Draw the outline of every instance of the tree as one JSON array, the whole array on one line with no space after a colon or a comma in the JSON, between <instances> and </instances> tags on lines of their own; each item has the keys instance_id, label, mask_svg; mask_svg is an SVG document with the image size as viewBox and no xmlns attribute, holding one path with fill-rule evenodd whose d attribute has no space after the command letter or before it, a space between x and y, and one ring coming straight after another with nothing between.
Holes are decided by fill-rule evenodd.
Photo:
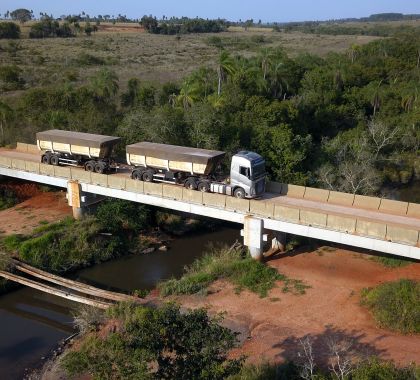
<instances>
[{"instance_id":1,"label":"tree","mask_svg":"<svg viewBox=\"0 0 420 380\"><path fill-rule=\"evenodd\" d=\"M6 38L7 39L18 39L20 38L20 34L21 32L20 27L13 22L1 22L0 25L0 39Z\"/></svg>"},{"instance_id":2,"label":"tree","mask_svg":"<svg viewBox=\"0 0 420 380\"><path fill-rule=\"evenodd\" d=\"M0 145L3 145L5 142L5 127L6 129L8 123L13 119L13 111L7 104L0 101L0 137L1 135Z\"/></svg>"},{"instance_id":3,"label":"tree","mask_svg":"<svg viewBox=\"0 0 420 380\"><path fill-rule=\"evenodd\" d=\"M217 64L218 85L218 89L217 93L220 97L221 94L222 88L222 82L227 79L226 78L228 74L233 74L235 71L234 63L231 57L227 51L222 51L219 56Z\"/></svg>"},{"instance_id":4,"label":"tree","mask_svg":"<svg viewBox=\"0 0 420 380\"><path fill-rule=\"evenodd\" d=\"M192 82L191 80L188 80L183 83L179 94L177 97L177 101L185 110L192 106L192 105L197 99L196 92L196 88Z\"/></svg>"},{"instance_id":5,"label":"tree","mask_svg":"<svg viewBox=\"0 0 420 380\"><path fill-rule=\"evenodd\" d=\"M243 359L228 359L228 351L236 346L236 334L220 325L221 317L211 318L204 309L193 310L181 313L179 306L168 304L155 309L134 305L121 304L109 312L113 318L121 320L122 328L104 338L94 335L89 336L81 342L78 349L70 352L63 358L63 366L71 376L84 373L88 373L99 379L162 379L221 380L238 373L242 365Z\"/></svg>"},{"instance_id":6,"label":"tree","mask_svg":"<svg viewBox=\"0 0 420 380\"><path fill-rule=\"evenodd\" d=\"M90 80L92 88L99 97L105 100L108 100L115 96L118 91L119 87L118 82L118 78L114 71L104 68L94 75Z\"/></svg>"},{"instance_id":7,"label":"tree","mask_svg":"<svg viewBox=\"0 0 420 380\"><path fill-rule=\"evenodd\" d=\"M11 12L10 15L13 20L16 20L23 24L24 23L31 20L33 16L31 11L23 8L19 8Z\"/></svg>"}]
</instances>

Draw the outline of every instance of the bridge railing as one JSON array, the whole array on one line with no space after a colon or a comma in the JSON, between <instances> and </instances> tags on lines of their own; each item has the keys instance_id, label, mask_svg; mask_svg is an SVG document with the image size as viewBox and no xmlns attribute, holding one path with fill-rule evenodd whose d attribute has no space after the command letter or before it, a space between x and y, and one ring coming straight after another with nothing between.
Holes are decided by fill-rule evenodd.
<instances>
[{"instance_id":1,"label":"bridge railing","mask_svg":"<svg viewBox=\"0 0 420 380\"><path fill-rule=\"evenodd\" d=\"M271 219L321 228L414 246L419 246L419 231L398 224L377 222L361 217L352 217L338 213L326 212L320 212L315 209L299 207L275 203L269 200L258 200L238 199L230 196L189 190L184 188L167 184L143 182L115 175L109 175L87 172L78 168L55 166L25 160L6 157L0 155L0 166L47 176L63 178L80 182L109 188L171 199L246 214L250 214ZM367 197L299 186L269 182L267 187L268 191L293 197L316 201L389 212L398 215L406 215L418 218L420 205L403 202L391 201L373 197Z\"/></svg>"}]
</instances>

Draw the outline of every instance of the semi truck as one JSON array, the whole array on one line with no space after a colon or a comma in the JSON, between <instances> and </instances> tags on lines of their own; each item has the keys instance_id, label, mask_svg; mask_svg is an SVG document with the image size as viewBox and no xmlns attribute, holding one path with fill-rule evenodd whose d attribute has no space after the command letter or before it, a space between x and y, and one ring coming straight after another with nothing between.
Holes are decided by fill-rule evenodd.
<instances>
[{"instance_id":1,"label":"semi truck","mask_svg":"<svg viewBox=\"0 0 420 380\"><path fill-rule=\"evenodd\" d=\"M55 129L36 133L37 147L44 152L41 157L41 162L45 164L58 165L83 166L87 171L101 173L110 172L114 163L112 156L115 146L122 140L118 137L108 136L77 132L60 130Z\"/></svg>"},{"instance_id":2,"label":"semi truck","mask_svg":"<svg viewBox=\"0 0 420 380\"><path fill-rule=\"evenodd\" d=\"M261 196L265 191L265 160L255 152L242 151L232 156L230 167L230 177L224 177L216 173L219 165L225 156L225 152L155 143L141 142L126 146L127 163L132 167L131 178L148 182L155 181L182 185L189 189L229 195L239 198L255 198Z\"/></svg>"},{"instance_id":3,"label":"semi truck","mask_svg":"<svg viewBox=\"0 0 420 380\"><path fill-rule=\"evenodd\" d=\"M126 146L126 159L132 179L150 182L161 182L184 186L188 189L229 195L239 198L253 198L260 197L265 191L265 160L255 152L242 151L232 156L229 176L223 176L218 170L226 152L147 142L141 142ZM81 166L87 171L99 173L107 173L122 166L113 159L114 148L121 141L119 137L108 136L61 130L49 130L42 132L38 132L36 136L38 148L42 151L41 162L50 165L60 165Z\"/></svg>"}]
</instances>

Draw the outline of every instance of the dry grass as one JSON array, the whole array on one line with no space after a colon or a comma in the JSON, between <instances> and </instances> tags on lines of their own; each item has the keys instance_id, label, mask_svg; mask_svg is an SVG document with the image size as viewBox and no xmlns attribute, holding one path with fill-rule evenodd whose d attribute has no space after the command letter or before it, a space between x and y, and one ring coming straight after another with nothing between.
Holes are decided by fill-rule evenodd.
<instances>
[{"instance_id":1,"label":"dry grass","mask_svg":"<svg viewBox=\"0 0 420 380\"><path fill-rule=\"evenodd\" d=\"M283 47L292 56L306 52L323 56L332 51L340 52L345 50L353 43L364 44L372 41L376 37L362 36L319 36L300 33L278 33L266 28L251 28L246 31L242 28L236 28L224 33L212 34L198 34L182 35L179 40L172 36L146 34L138 24L102 23L100 31L90 37L82 35L67 39L53 38L38 40L23 38L18 41L18 50L14 53L0 54L0 64L17 64L23 71L23 76L28 87L57 84L71 78L77 83L83 83L95 72L99 69L101 65L80 65L80 56L88 54L99 58L116 72L120 79L120 85L123 90L129 78L138 77L142 82L161 83L180 80L200 66L214 66L219 52L218 48L209 44L208 41L211 36L216 36L229 43L228 48L232 53L249 56L255 54L263 47ZM22 25L24 38L27 35L32 22ZM260 42L252 36L264 36L264 42ZM0 46L7 47L10 41L2 40Z\"/></svg>"}]
</instances>

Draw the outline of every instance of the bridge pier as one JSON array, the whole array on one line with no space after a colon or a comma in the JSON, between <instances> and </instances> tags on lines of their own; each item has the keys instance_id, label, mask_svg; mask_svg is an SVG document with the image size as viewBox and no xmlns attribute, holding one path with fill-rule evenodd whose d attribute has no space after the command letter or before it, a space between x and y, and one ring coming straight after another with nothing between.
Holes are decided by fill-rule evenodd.
<instances>
[{"instance_id":1,"label":"bridge pier","mask_svg":"<svg viewBox=\"0 0 420 380\"><path fill-rule=\"evenodd\" d=\"M88 212L88 207L95 204L105 199L106 197L100 195L94 194L86 193L81 190L81 185L76 181L68 181L67 188L67 197L69 205L72 207L73 217L78 220L82 219Z\"/></svg>"},{"instance_id":2,"label":"bridge pier","mask_svg":"<svg viewBox=\"0 0 420 380\"><path fill-rule=\"evenodd\" d=\"M262 219L255 218L251 216L245 216L244 221L244 228L241 232L241 234L244 238L244 245L247 246L252 257L257 260L262 260L263 256L263 249L264 241L267 241L267 235L263 233L264 231L264 223Z\"/></svg>"}]
</instances>

